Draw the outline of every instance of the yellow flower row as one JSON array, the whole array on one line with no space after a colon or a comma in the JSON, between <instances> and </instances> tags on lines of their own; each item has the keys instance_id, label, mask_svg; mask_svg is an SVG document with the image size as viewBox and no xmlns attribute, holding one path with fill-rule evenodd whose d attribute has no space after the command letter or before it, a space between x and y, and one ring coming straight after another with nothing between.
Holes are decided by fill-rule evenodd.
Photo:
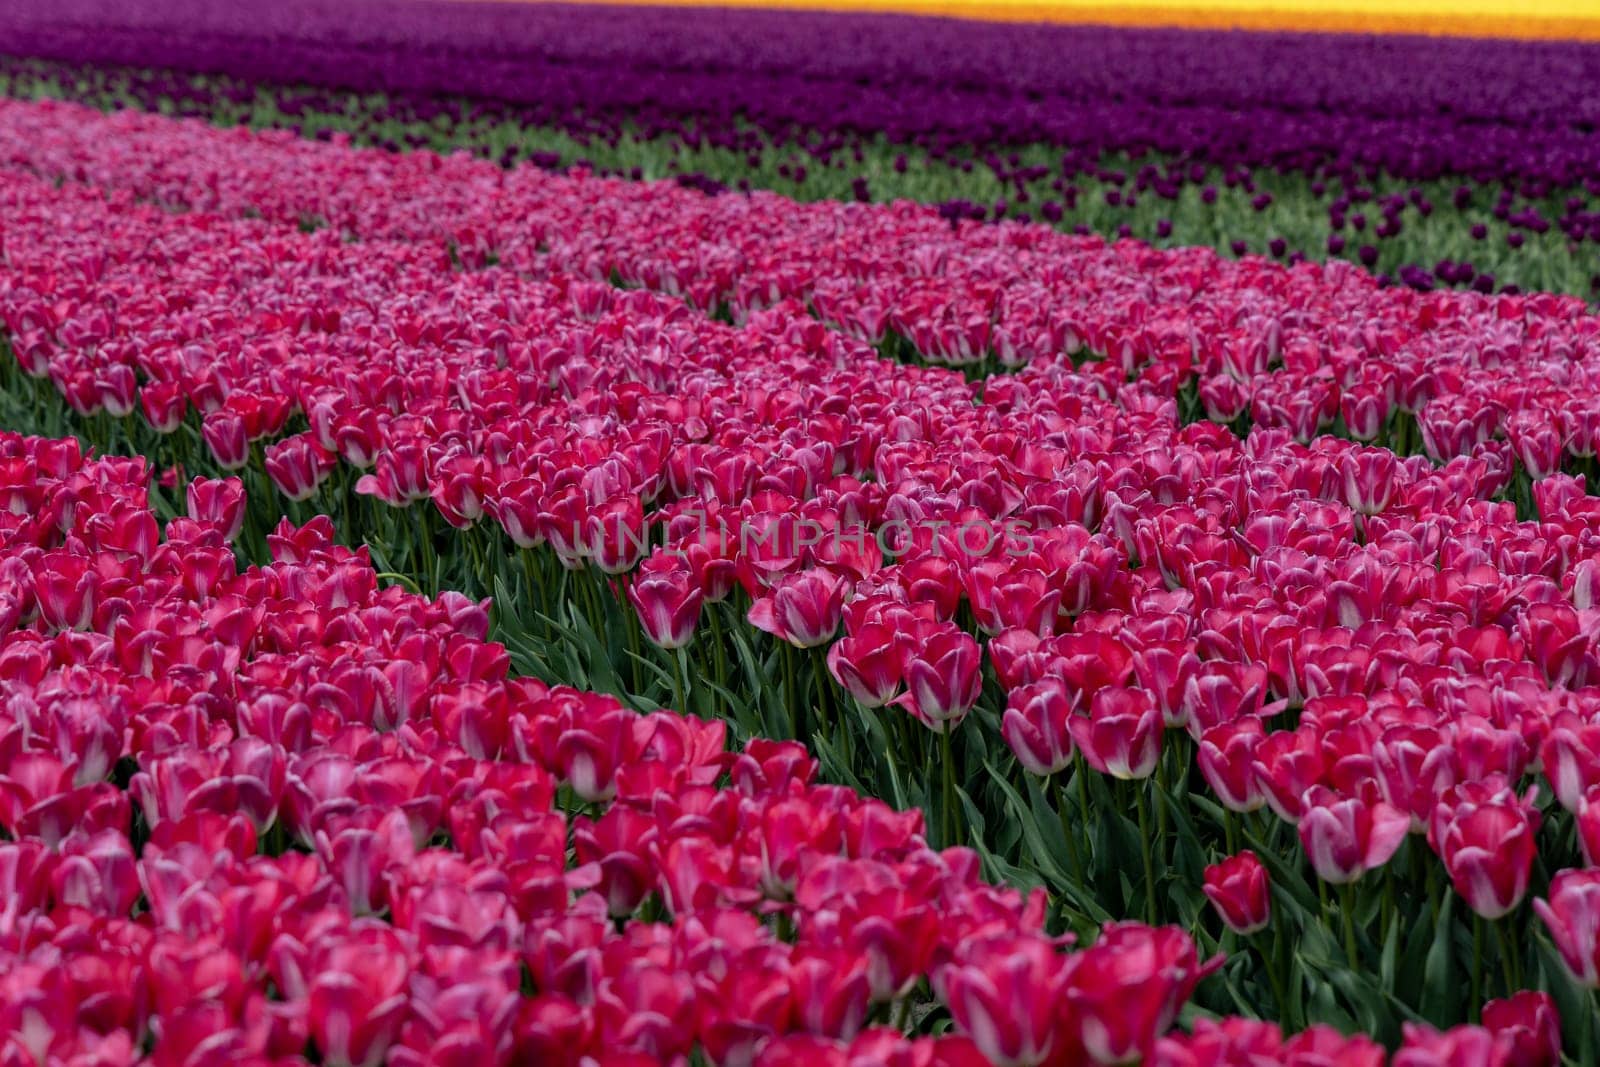
<instances>
[{"instance_id":1,"label":"yellow flower row","mask_svg":"<svg viewBox=\"0 0 1600 1067\"><path fill-rule=\"evenodd\" d=\"M1600 0L1531 0L1517 5L1508 0L1327 0L1133 0L1124 4L1105 0L813 0L601 0L613 2L692 7L741 7L902 13L990 20L1204 28L1338 32L1401 33L1512 38L1600 40Z\"/></svg>"}]
</instances>

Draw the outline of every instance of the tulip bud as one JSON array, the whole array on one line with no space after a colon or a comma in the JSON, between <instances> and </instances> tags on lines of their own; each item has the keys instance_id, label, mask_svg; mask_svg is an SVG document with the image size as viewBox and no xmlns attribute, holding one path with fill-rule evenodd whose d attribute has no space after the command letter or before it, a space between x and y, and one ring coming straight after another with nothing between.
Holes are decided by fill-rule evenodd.
<instances>
[{"instance_id":1,"label":"tulip bud","mask_svg":"<svg viewBox=\"0 0 1600 1067\"><path fill-rule=\"evenodd\" d=\"M584 544L588 558L604 573L614 575L630 571L646 553L647 537L642 503L636 494L625 494L589 508L585 521Z\"/></svg>"},{"instance_id":2,"label":"tulip bud","mask_svg":"<svg viewBox=\"0 0 1600 1067\"><path fill-rule=\"evenodd\" d=\"M1204 870L1204 891L1226 925L1240 935L1250 935L1264 929L1270 921L1270 886L1267 872L1254 853L1246 850Z\"/></svg>"},{"instance_id":3,"label":"tulip bud","mask_svg":"<svg viewBox=\"0 0 1600 1067\"><path fill-rule=\"evenodd\" d=\"M659 647L670 650L684 647L691 639L700 617L704 594L684 561L670 557L654 557L645 561L638 574L626 585L626 593L637 614L646 636Z\"/></svg>"},{"instance_id":4,"label":"tulip bud","mask_svg":"<svg viewBox=\"0 0 1600 1067\"><path fill-rule=\"evenodd\" d=\"M1520 903L1526 891L1537 848L1536 834L1540 819L1531 797L1519 798L1506 786L1481 800L1469 786L1451 789L1437 807L1429 838L1444 862L1457 891L1480 916L1493 921L1507 914Z\"/></svg>"},{"instance_id":5,"label":"tulip bud","mask_svg":"<svg viewBox=\"0 0 1600 1067\"><path fill-rule=\"evenodd\" d=\"M55 630L80 630L88 628L93 616L100 589L99 572L82 557L63 550L41 557L34 565L35 596L41 619Z\"/></svg>"},{"instance_id":6,"label":"tulip bud","mask_svg":"<svg viewBox=\"0 0 1600 1067\"><path fill-rule=\"evenodd\" d=\"M186 494L188 516L196 522L219 530L226 541L232 541L241 530L244 522L246 504L243 485L237 478L215 480L196 478L189 484Z\"/></svg>"},{"instance_id":7,"label":"tulip bud","mask_svg":"<svg viewBox=\"0 0 1600 1067\"><path fill-rule=\"evenodd\" d=\"M1067 998L1079 1027L1079 1039L1093 1061L1105 1065L1133 1063L1148 1057L1157 1038L1170 1027L1199 980L1222 963L1221 957L1201 965L1193 940L1177 927L1150 928L1137 923L1108 924L1096 944L1082 952L1068 982Z\"/></svg>"},{"instance_id":8,"label":"tulip bud","mask_svg":"<svg viewBox=\"0 0 1600 1067\"><path fill-rule=\"evenodd\" d=\"M217 411L205 417L202 423L202 436L219 467L228 471L240 470L249 462L250 448L244 419L239 415L225 411Z\"/></svg>"},{"instance_id":9,"label":"tulip bud","mask_svg":"<svg viewBox=\"0 0 1600 1067\"><path fill-rule=\"evenodd\" d=\"M1333 884L1343 884L1355 881L1368 870L1383 866L1393 855L1409 831L1410 819L1406 814L1384 802L1367 803L1357 798L1340 796L1323 785L1306 790L1304 811L1298 826L1301 841L1313 869L1321 879Z\"/></svg>"},{"instance_id":10,"label":"tulip bud","mask_svg":"<svg viewBox=\"0 0 1600 1067\"><path fill-rule=\"evenodd\" d=\"M826 569L814 568L779 579L767 594L754 601L748 613L748 620L754 626L799 648L811 648L825 643L832 639L840 624L846 587L844 579Z\"/></svg>"},{"instance_id":11,"label":"tulip bud","mask_svg":"<svg viewBox=\"0 0 1600 1067\"><path fill-rule=\"evenodd\" d=\"M903 652L898 632L892 627L883 623L869 622L833 644L828 650L827 662L831 675L862 706L868 708L880 707L893 700L902 685L902 666Z\"/></svg>"},{"instance_id":12,"label":"tulip bud","mask_svg":"<svg viewBox=\"0 0 1600 1067\"><path fill-rule=\"evenodd\" d=\"M1266 804L1266 796L1255 773L1254 762L1257 750L1266 735L1262 721L1256 716L1247 716L1234 721L1221 724L1205 731L1201 736L1196 758L1201 773L1224 807L1234 812L1245 813L1259 809Z\"/></svg>"},{"instance_id":13,"label":"tulip bud","mask_svg":"<svg viewBox=\"0 0 1600 1067\"><path fill-rule=\"evenodd\" d=\"M179 381L148 382L139 392L139 402L142 413L152 429L161 434L169 434L175 432L181 424L186 412L188 400Z\"/></svg>"},{"instance_id":14,"label":"tulip bud","mask_svg":"<svg viewBox=\"0 0 1600 1067\"><path fill-rule=\"evenodd\" d=\"M1023 768L1036 775L1049 776L1064 770L1072 761L1074 750L1070 722L1073 712L1073 703L1064 683L1052 676L1038 682L1012 691L1008 697L1007 708L1002 719L1002 735Z\"/></svg>"},{"instance_id":15,"label":"tulip bud","mask_svg":"<svg viewBox=\"0 0 1600 1067\"><path fill-rule=\"evenodd\" d=\"M330 933L314 949L316 957L308 970L307 1013L310 1035L327 1063L367 1067L383 1062L384 1054L397 1035L406 1011L410 962L396 932L387 926L352 927L347 934Z\"/></svg>"},{"instance_id":16,"label":"tulip bud","mask_svg":"<svg viewBox=\"0 0 1600 1067\"><path fill-rule=\"evenodd\" d=\"M1506 431L1517 459L1532 480L1540 480L1558 471L1563 457L1563 438L1556 426L1543 415L1532 411L1526 411L1507 419Z\"/></svg>"},{"instance_id":17,"label":"tulip bud","mask_svg":"<svg viewBox=\"0 0 1600 1067\"><path fill-rule=\"evenodd\" d=\"M1403 1039L1402 1045L1392 1058L1391 1067L1437 1067L1441 1065L1496 1064L1494 1036L1482 1026L1463 1025L1441 1032L1425 1025L1405 1023L1402 1030Z\"/></svg>"},{"instance_id":18,"label":"tulip bud","mask_svg":"<svg viewBox=\"0 0 1600 1067\"><path fill-rule=\"evenodd\" d=\"M966 948L960 960L941 973L942 994L958 1027L969 1035L987 1060L1001 1067L1035 1067L1050 1060L1053 1047L1058 1043L1059 1013L1055 1009L1068 974L1067 958L1041 939L1019 939L1007 943L985 942Z\"/></svg>"},{"instance_id":19,"label":"tulip bud","mask_svg":"<svg viewBox=\"0 0 1600 1067\"><path fill-rule=\"evenodd\" d=\"M1552 880L1547 899L1536 899L1532 907L1544 922L1566 966L1577 982L1591 989L1600 988L1600 870L1590 869L1583 870L1569 869L1558 872Z\"/></svg>"},{"instance_id":20,"label":"tulip bud","mask_svg":"<svg viewBox=\"0 0 1600 1067\"><path fill-rule=\"evenodd\" d=\"M1384 449L1358 449L1344 456L1340 466L1345 502L1359 515L1375 515L1387 509L1397 488L1398 461L1392 452Z\"/></svg>"},{"instance_id":21,"label":"tulip bud","mask_svg":"<svg viewBox=\"0 0 1600 1067\"><path fill-rule=\"evenodd\" d=\"M981 649L971 636L952 625L934 632L908 660L904 669L908 691L896 701L908 709L925 725L937 732L951 730L962 721L977 701L981 690Z\"/></svg>"},{"instance_id":22,"label":"tulip bud","mask_svg":"<svg viewBox=\"0 0 1600 1067\"><path fill-rule=\"evenodd\" d=\"M1560 1062L1561 1040L1560 1019L1553 999L1547 992L1524 990L1508 998L1488 1001L1482 1008L1482 1025L1494 1036L1494 1044L1506 1067L1555 1067Z\"/></svg>"},{"instance_id":23,"label":"tulip bud","mask_svg":"<svg viewBox=\"0 0 1600 1067\"><path fill-rule=\"evenodd\" d=\"M312 497L334 468L336 459L319 445L310 435L298 435L277 443L267 449L264 464L269 477L282 494L293 501L303 501Z\"/></svg>"},{"instance_id":24,"label":"tulip bud","mask_svg":"<svg viewBox=\"0 0 1600 1067\"><path fill-rule=\"evenodd\" d=\"M1074 716L1069 723L1073 737L1088 763L1097 771L1123 780L1144 778L1152 774L1159 759L1163 723L1161 714L1147 693L1142 690L1108 686L1096 693L1091 704L1089 716Z\"/></svg>"},{"instance_id":25,"label":"tulip bud","mask_svg":"<svg viewBox=\"0 0 1600 1067\"><path fill-rule=\"evenodd\" d=\"M1345 390L1340 395L1340 414L1351 437L1360 441L1371 441L1377 437L1389 415L1390 405L1388 398L1380 393Z\"/></svg>"},{"instance_id":26,"label":"tulip bud","mask_svg":"<svg viewBox=\"0 0 1600 1067\"><path fill-rule=\"evenodd\" d=\"M1208 418L1216 422L1231 423L1247 410L1251 396L1249 387L1228 374L1217 374L1209 376L1201 381L1198 391Z\"/></svg>"}]
</instances>

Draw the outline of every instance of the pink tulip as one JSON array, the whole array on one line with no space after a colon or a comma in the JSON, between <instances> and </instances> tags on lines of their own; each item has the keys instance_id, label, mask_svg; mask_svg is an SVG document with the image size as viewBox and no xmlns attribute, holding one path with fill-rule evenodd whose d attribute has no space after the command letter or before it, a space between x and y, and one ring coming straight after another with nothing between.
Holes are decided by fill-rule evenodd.
<instances>
[{"instance_id":1,"label":"pink tulip","mask_svg":"<svg viewBox=\"0 0 1600 1067\"><path fill-rule=\"evenodd\" d=\"M1520 799L1501 783L1493 792L1458 788L1447 792L1439 802L1428 836L1451 876L1455 888L1479 916L1492 920L1499 919L1518 906L1525 894L1537 849L1536 836L1541 817L1530 794ZM1490 785L1491 781L1472 785Z\"/></svg>"},{"instance_id":2,"label":"pink tulip","mask_svg":"<svg viewBox=\"0 0 1600 1067\"><path fill-rule=\"evenodd\" d=\"M812 569L783 578L766 595L754 601L749 612L750 624L799 648L815 647L831 640L839 627L846 584L838 575L824 569Z\"/></svg>"},{"instance_id":3,"label":"pink tulip","mask_svg":"<svg viewBox=\"0 0 1600 1067\"><path fill-rule=\"evenodd\" d=\"M685 647L692 638L700 617L703 599L702 591L685 564L669 557L655 557L646 560L626 588L627 595L636 612L646 637L657 646L669 650Z\"/></svg>"},{"instance_id":4,"label":"pink tulip","mask_svg":"<svg viewBox=\"0 0 1600 1067\"><path fill-rule=\"evenodd\" d=\"M1087 716L1077 715L1070 720L1071 733L1089 765L1099 772L1121 779L1140 779L1152 775L1158 761L1163 724L1160 712L1144 691L1119 687L1105 689L1096 694Z\"/></svg>"},{"instance_id":5,"label":"pink tulip","mask_svg":"<svg viewBox=\"0 0 1600 1067\"><path fill-rule=\"evenodd\" d=\"M937 732L950 732L961 722L977 702L981 688L981 649L972 637L951 626L935 632L923 642L921 648L909 653L904 668L907 692L895 701L913 714L925 725Z\"/></svg>"},{"instance_id":6,"label":"pink tulip","mask_svg":"<svg viewBox=\"0 0 1600 1067\"><path fill-rule=\"evenodd\" d=\"M1367 802L1353 797L1342 797L1324 786L1315 786L1306 793L1305 808L1298 826L1300 840L1313 869L1319 878L1332 884L1345 884L1359 879L1364 872L1385 865L1409 833L1410 818L1384 801Z\"/></svg>"},{"instance_id":7,"label":"pink tulip","mask_svg":"<svg viewBox=\"0 0 1600 1067\"><path fill-rule=\"evenodd\" d=\"M1547 898L1534 900L1533 908L1543 921L1567 968L1577 982L1590 988L1600 988L1600 871L1568 869L1557 873L1552 880Z\"/></svg>"},{"instance_id":8,"label":"pink tulip","mask_svg":"<svg viewBox=\"0 0 1600 1067\"><path fill-rule=\"evenodd\" d=\"M1072 702L1063 683L1052 677L1015 690L1009 694L1001 725L1002 736L1024 769L1036 775L1049 776L1064 770L1072 761L1074 749L1070 724L1073 714Z\"/></svg>"}]
</instances>

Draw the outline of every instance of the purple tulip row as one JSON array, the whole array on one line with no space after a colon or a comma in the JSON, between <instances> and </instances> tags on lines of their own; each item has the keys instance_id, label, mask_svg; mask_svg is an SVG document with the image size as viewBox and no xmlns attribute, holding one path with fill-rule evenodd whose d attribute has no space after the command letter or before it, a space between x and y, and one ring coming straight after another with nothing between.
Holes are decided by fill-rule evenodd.
<instances>
[{"instance_id":1,"label":"purple tulip row","mask_svg":"<svg viewBox=\"0 0 1600 1067\"><path fill-rule=\"evenodd\" d=\"M240 0L167 2L108 0L15 0L0 11L0 37L8 54L193 71L392 93L459 94L519 105L536 122L615 133L676 131L691 117L698 136L737 148L753 135L843 145L866 133L941 148L1046 142L1094 153L1159 151L1223 164L1322 171L1358 178L1377 170L1415 180L1461 173L1549 187L1592 182L1600 156L1600 102L1588 88L1600 79L1600 48L1577 44L993 25L888 16L524 5L348 2L333 6L294 0L267 9Z\"/></svg>"}]
</instances>

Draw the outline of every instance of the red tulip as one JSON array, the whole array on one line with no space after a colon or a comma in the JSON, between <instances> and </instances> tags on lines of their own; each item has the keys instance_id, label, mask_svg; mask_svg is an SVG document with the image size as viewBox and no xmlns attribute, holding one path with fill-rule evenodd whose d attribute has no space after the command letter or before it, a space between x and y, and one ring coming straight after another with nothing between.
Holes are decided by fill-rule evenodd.
<instances>
[{"instance_id":1,"label":"red tulip","mask_svg":"<svg viewBox=\"0 0 1600 1067\"><path fill-rule=\"evenodd\" d=\"M1576 811L1575 820L1578 836L1578 841L1586 864L1591 867L1600 866L1595 860L1600 857L1600 788L1592 788L1580 800Z\"/></svg>"},{"instance_id":2,"label":"red tulip","mask_svg":"<svg viewBox=\"0 0 1600 1067\"><path fill-rule=\"evenodd\" d=\"M1194 707L1190 702L1189 689L1202 665L1191 644L1184 642L1152 642L1132 652L1132 665L1141 687L1153 696L1162 713L1164 724L1169 727L1189 727ZM1201 703L1200 693L1196 690L1195 703Z\"/></svg>"},{"instance_id":3,"label":"red tulip","mask_svg":"<svg viewBox=\"0 0 1600 1067\"><path fill-rule=\"evenodd\" d=\"M827 662L831 675L862 707L875 708L891 703L902 685L902 662L904 658L900 633L888 624L868 622L837 641L828 649Z\"/></svg>"},{"instance_id":4,"label":"red tulip","mask_svg":"<svg viewBox=\"0 0 1600 1067\"><path fill-rule=\"evenodd\" d=\"M203 420L201 430L204 441L218 466L227 472L240 469L248 463L250 456L250 444L244 419L238 414L225 411L218 411L207 415Z\"/></svg>"},{"instance_id":5,"label":"red tulip","mask_svg":"<svg viewBox=\"0 0 1600 1067\"><path fill-rule=\"evenodd\" d=\"M968 569L965 583L969 601L978 624L986 633L993 635L1010 628L1020 628L1044 635L1052 633L1061 593L1051 588L1048 577L1040 570L1015 568L1008 559L991 559L976 563Z\"/></svg>"},{"instance_id":6,"label":"red tulip","mask_svg":"<svg viewBox=\"0 0 1600 1067\"><path fill-rule=\"evenodd\" d=\"M1444 734L1435 728L1402 724L1389 727L1372 746L1372 762L1379 788L1385 800L1409 815L1413 832L1422 831L1433 815L1437 798L1455 783L1456 775L1456 751Z\"/></svg>"},{"instance_id":7,"label":"red tulip","mask_svg":"<svg viewBox=\"0 0 1600 1067\"><path fill-rule=\"evenodd\" d=\"M788 978L793 997L793 1008L800 1026L812 1033L848 1041L855 1037L865 1023L870 1006L870 988L865 959L851 952L841 950L802 955L790 961Z\"/></svg>"},{"instance_id":8,"label":"red tulip","mask_svg":"<svg viewBox=\"0 0 1600 1067\"><path fill-rule=\"evenodd\" d=\"M1499 1061L1493 1035L1484 1027L1468 1025L1458 1026L1442 1033L1428 1026L1406 1023L1403 1027L1403 1040L1391 1063L1391 1067L1434 1067L1439 1064L1454 1067L1498 1067Z\"/></svg>"},{"instance_id":9,"label":"red tulip","mask_svg":"<svg viewBox=\"0 0 1600 1067\"><path fill-rule=\"evenodd\" d=\"M1266 795L1256 774L1254 764L1257 751L1266 735L1262 721L1253 715L1207 729L1201 736L1196 758L1203 777L1224 806L1234 812L1245 813L1259 809L1266 804Z\"/></svg>"},{"instance_id":10,"label":"red tulip","mask_svg":"<svg viewBox=\"0 0 1600 1067\"><path fill-rule=\"evenodd\" d=\"M1252 765L1256 781L1261 788L1266 802L1279 817L1291 823L1298 823L1304 815L1306 791L1321 781L1325 771L1325 758L1320 738L1303 724L1296 731L1280 731L1269 734L1259 743Z\"/></svg>"},{"instance_id":11,"label":"red tulip","mask_svg":"<svg viewBox=\"0 0 1600 1067\"><path fill-rule=\"evenodd\" d=\"M1345 1035L1327 1024L1315 1024L1285 1040L1279 1054L1284 1062L1294 1064L1331 1064L1337 1067L1384 1067L1387 1056L1383 1047L1364 1035Z\"/></svg>"},{"instance_id":12,"label":"red tulip","mask_svg":"<svg viewBox=\"0 0 1600 1067\"><path fill-rule=\"evenodd\" d=\"M1241 935L1249 935L1264 929L1270 921L1270 887L1267 872L1253 852L1246 850L1204 869L1204 892L1226 925Z\"/></svg>"},{"instance_id":13,"label":"red tulip","mask_svg":"<svg viewBox=\"0 0 1600 1067\"><path fill-rule=\"evenodd\" d=\"M313 946L313 962L307 994L309 1031L327 1063L352 1067L377 1067L399 1032L407 1002L407 983L410 972L410 960L397 932L386 926L356 924L352 924L346 932L330 932L325 943Z\"/></svg>"},{"instance_id":14,"label":"red tulip","mask_svg":"<svg viewBox=\"0 0 1600 1067\"><path fill-rule=\"evenodd\" d=\"M1563 457L1563 435L1553 423L1533 412L1515 414L1506 420L1505 428L1517 459L1532 480L1541 480L1558 471Z\"/></svg>"},{"instance_id":15,"label":"red tulip","mask_svg":"<svg viewBox=\"0 0 1600 1067\"><path fill-rule=\"evenodd\" d=\"M627 494L589 508L585 520L582 543L588 557L603 573L613 575L625 573L633 568L645 554L648 547L642 503L636 494Z\"/></svg>"},{"instance_id":16,"label":"red tulip","mask_svg":"<svg viewBox=\"0 0 1600 1067\"><path fill-rule=\"evenodd\" d=\"M1135 1062L1149 1055L1157 1039L1173 1024L1181 1006L1201 979L1223 962L1220 957L1205 965L1200 964L1193 941L1177 927L1150 928L1135 923L1109 924L1097 943L1081 953L1068 979L1067 1000L1073 1006L1081 1044L1096 1063L1109 1065Z\"/></svg>"},{"instance_id":17,"label":"red tulip","mask_svg":"<svg viewBox=\"0 0 1600 1067\"><path fill-rule=\"evenodd\" d=\"M1021 940L1010 943L981 943L964 947L961 959L940 971L937 986L955 1021L990 1062L1001 1067L1032 1067L1049 1062L1063 1039L1059 1032L1063 1020L1053 1006L1059 1002L1071 970L1068 960L1043 941Z\"/></svg>"},{"instance_id":18,"label":"red tulip","mask_svg":"<svg viewBox=\"0 0 1600 1067\"><path fill-rule=\"evenodd\" d=\"M469 529L482 517L486 509L487 483L487 465L484 460L466 455L458 454L439 457L432 467L430 496L436 508L449 524L456 529Z\"/></svg>"},{"instance_id":19,"label":"red tulip","mask_svg":"<svg viewBox=\"0 0 1600 1067\"><path fill-rule=\"evenodd\" d=\"M1556 798L1569 811L1578 811L1586 792L1600 784L1600 725L1558 720L1540 745L1540 757L1544 773L1551 784Z\"/></svg>"},{"instance_id":20,"label":"red tulip","mask_svg":"<svg viewBox=\"0 0 1600 1067\"><path fill-rule=\"evenodd\" d=\"M58 552L38 558L34 565L35 596L41 619L55 630L83 630L88 628L93 618L99 589L101 585L100 572L84 557Z\"/></svg>"},{"instance_id":21,"label":"red tulip","mask_svg":"<svg viewBox=\"0 0 1600 1067\"><path fill-rule=\"evenodd\" d=\"M1265 1021L1235 1017L1228 1017L1220 1020L1196 1019L1191 1034L1174 1033L1158 1041L1148 1062L1153 1067L1227 1067L1282 1062L1280 1051L1284 1039L1277 1024Z\"/></svg>"},{"instance_id":22,"label":"red tulip","mask_svg":"<svg viewBox=\"0 0 1600 1067\"><path fill-rule=\"evenodd\" d=\"M338 458L326 450L310 435L297 435L269 447L266 452L264 465L275 486L290 500L301 501L309 499L332 472Z\"/></svg>"},{"instance_id":23,"label":"red tulip","mask_svg":"<svg viewBox=\"0 0 1600 1067\"><path fill-rule=\"evenodd\" d=\"M141 411L151 428L160 434L172 434L181 425L187 411L188 399L179 380L147 382L139 391L138 398Z\"/></svg>"},{"instance_id":24,"label":"red tulip","mask_svg":"<svg viewBox=\"0 0 1600 1067\"><path fill-rule=\"evenodd\" d=\"M1499 1062L1507 1067L1555 1067L1560 1061L1562 1040L1559 1016L1553 999L1548 992L1525 990L1505 999L1491 1000L1482 1007L1482 1024L1493 1036Z\"/></svg>"}]
</instances>

